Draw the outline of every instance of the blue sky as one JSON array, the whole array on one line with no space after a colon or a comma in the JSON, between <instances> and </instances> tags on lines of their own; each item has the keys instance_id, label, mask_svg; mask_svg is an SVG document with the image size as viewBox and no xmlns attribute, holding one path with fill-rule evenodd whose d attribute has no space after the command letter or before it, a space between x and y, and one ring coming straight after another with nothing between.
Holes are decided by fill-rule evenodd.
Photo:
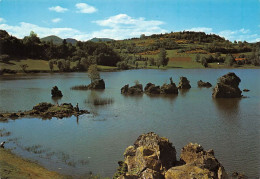
<instances>
[{"instance_id":1,"label":"blue sky","mask_svg":"<svg viewBox=\"0 0 260 179\"><path fill-rule=\"evenodd\" d=\"M214 33L232 41L237 40L253 42L260 41L260 0L48 0L0 0L0 28L5 30L17 37L22 38L30 33L30 31L34 31L40 37L44 37L50 35L56 35L62 38L73 38L84 41L96 37L103 37L117 39L124 39L134 37L138 37L142 34L150 35L160 33L188 30L197 31L203 31L207 33Z\"/></svg>"}]
</instances>

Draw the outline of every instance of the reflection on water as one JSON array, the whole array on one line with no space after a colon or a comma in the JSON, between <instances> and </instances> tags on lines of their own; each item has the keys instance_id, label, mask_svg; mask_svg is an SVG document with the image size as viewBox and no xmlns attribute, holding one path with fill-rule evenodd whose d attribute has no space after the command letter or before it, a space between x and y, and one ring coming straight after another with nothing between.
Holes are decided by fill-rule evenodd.
<instances>
[{"instance_id":1,"label":"reflection on water","mask_svg":"<svg viewBox=\"0 0 260 179\"><path fill-rule=\"evenodd\" d=\"M206 149L213 148L218 159L225 167L228 172L238 171L243 172L252 177L259 176L260 165L258 152L260 151L259 141L260 95L260 80L249 80L260 76L260 70L233 70L241 79L240 88L254 89L247 94L250 98L242 99L212 99L212 88L205 88L201 89L197 87L197 80L208 81L214 85L219 77L225 74L231 70L198 69L192 70L172 69L174 70L132 70L116 72L102 72L101 76L106 81L106 89L102 91L91 91L69 90L72 86L91 83L86 73L46 74L39 74L28 76L0 76L0 111L8 111L29 110L35 105L41 102L62 103L70 103L74 106L78 103L80 109L88 110L92 113L68 118L45 120L30 118L25 118L0 124L0 129L4 128L11 133L11 138L20 140L10 145L11 142L6 145L7 148L17 147L15 152L27 158L34 159L49 169L71 175L88 173L90 171L106 176L112 176L117 167L117 161L122 160L125 148L133 143L140 134L153 131L170 139L178 153L188 142L198 142ZM184 75L189 79L192 88L188 90L180 90L178 95L172 95L166 96L162 95L150 96L145 94L136 96L125 96L120 93L121 87L128 83L138 80L143 84L150 82L160 85L168 81L169 77L173 75L173 81L179 81L179 77ZM51 159L39 158L15 144L22 143L24 147L31 147L41 150L39 146L49 151L40 155ZM56 101L49 96L53 86L58 86L64 96ZM95 105L91 103L96 99L113 99L113 102L107 105ZM62 155L54 155L58 152L63 153ZM67 158L67 164L62 163ZM80 164L86 162L86 167Z\"/></svg>"},{"instance_id":2,"label":"reflection on water","mask_svg":"<svg viewBox=\"0 0 260 179\"><path fill-rule=\"evenodd\" d=\"M240 114L240 101L243 99L239 98L230 98L226 99L220 98L215 98L217 99L213 99L215 105L218 110L223 117L229 119L233 118L236 119Z\"/></svg>"},{"instance_id":3,"label":"reflection on water","mask_svg":"<svg viewBox=\"0 0 260 179\"><path fill-rule=\"evenodd\" d=\"M180 89L179 92L181 96L185 97L189 91L191 89Z\"/></svg>"}]
</instances>

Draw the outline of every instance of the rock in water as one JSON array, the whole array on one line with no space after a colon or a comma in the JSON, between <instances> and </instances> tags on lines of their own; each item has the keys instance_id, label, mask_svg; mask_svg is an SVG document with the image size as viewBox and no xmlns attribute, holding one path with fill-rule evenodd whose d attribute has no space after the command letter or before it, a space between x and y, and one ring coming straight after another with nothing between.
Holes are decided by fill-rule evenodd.
<instances>
[{"instance_id":1,"label":"rock in water","mask_svg":"<svg viewBox=\"0 0 260 179\"><path fill-rule=\"evenodd\" d=\"M178 94L178 89L175 84L175 83L171 84L165 84L161 86L160 93L163 94Z\"/></svg>"},{"instance_id":2,"label":"rock in water","mask_svg":"<svg viewBox=\"0 0 260 179\"><path fill-rule=\"evenodd\" d=\"M59 90L57 86L54 86L51 91L52 97L62 97L63 96L61 91Z\"/></svg>"},{"instance_id":3,"label":"rock in water","mask_svg":"<svg viewBox=\"0 0 260 179\"><path fill-rule=\"evenodd\" d=\"M151 83L149 83L145 86L144 91L145 89L145 93L150 94L160 94L160 90L161 92L160 87L161 86L155 86L155 84Z\"/></svg>"},{"instance_id":4,"label":"rock in water","mask_svg":"<svg viewBox=\"0 0 260 179\"><path fill-rule=\"evenodd\" d=\"M182 149L181 156L181 160L177 162L176 155L176 151L174 146L170 143L168 139L163 137L159 137L156 133L150 132L151 133L144 134L138 137L133 146L129 146L124 153L124 161L119 163L119 167L117 173L115 173L114 178L125 179L129 178L134 179L138 178L149 179L162 179L197 178L227 179L228 177L223 167L214 156L214 150L205 151L201 145L195 144L190 143Z\"/></svg>"},{"instance_id":5,"label":"rock in water","mask_svg":"<svg viewBox=\"0 0 260 179\"><path fill-rule=\"evenodd\" d=\"M229 73L223 76L218 79L218 83L217 84L213 90L213 92L212 96L215 98L235 98L242 97L241 93L242 93L238 86L241 81L239 77L234 73Z\"/></svg>"},{"instance_id":6,"label":"rock in water","mask_svg":"<svg viewBox=\"0 0 260 179\"><path fill-rule=\"evenodd\" d=\"M128 83L126 86L125 84L125 86L121 88L121 94L132 95L142 94L143 92L143 88L142 84L137 84L133 86L129 87Z\"/></svg>"},{"instance_id":7,"label":"rock in water","mask_svg":"<svg viewBox=\"0 0 260 179\"><path fill-rule=\"evenodd\" d=\"M211 83L207 82L202 82L204 81L200 80L197 82L198 87L208 87L206 88L212 87Z\"/></svg>"},{"instance_id":8,"label":"rock in water","mask_svg":"<svg viewBox=\"0 0 260 179\"><path fill-rule=\"evenodd\" d=\"M190 89L191 87L189 80L185 77L180 77L180 81L178 87L180 89Z\"/></svg>"},{"instance_id":9,"label":"rock in water","mask_svg":"<svg viewBox=\"0 0 260 179\"><path fill-rule=\"evenodd\" d=\"M92 82L90 82L92 83L88 85L87 88L88 89L90 90L95 89L105 89L105 83L103 79L98 79L100 80L96 80Z\"/></svg>"}]
</instances>

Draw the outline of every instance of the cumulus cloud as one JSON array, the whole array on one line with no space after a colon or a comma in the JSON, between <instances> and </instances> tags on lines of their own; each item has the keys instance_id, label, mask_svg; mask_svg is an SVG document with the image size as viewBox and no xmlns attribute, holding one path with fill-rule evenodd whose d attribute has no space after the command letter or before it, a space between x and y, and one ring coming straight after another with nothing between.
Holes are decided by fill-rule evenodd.
<instances>
[{"instance_id":1,"label":"cumulus cloud","mask_svg":"<svg viewBox=\"0 0 260 179\"><path fill-rule=\"evenodd\" d=\"M80 13L93 13L97 11L97 9L96 8L85 3L78 3L75 5L78 10L77 12Z\"/></svg>"},{"instance_id":2,"label":"cumulus cloud","mask_svg":"<svg viewBox=\"0 0 260 179\"><path fill-rule=\"evenodd\" d=\"M52 19L52 21L53 23L57 23L61 21L61 19L59 18L54 18L56 19Z\"/></svg>"},{"instance_id":3,"label":"cumulus cloud","mask_svg":"<svg viewBox=\"0 0 260 179\"><path fill-rule=\"evenodd\" d=\"M161 21L149 20L145 20L145 18L135 18L131 17L126 14L117 14L119 15L109 17L109 18L92 22L107 28L94 32L91 34L95 37L106 37L116 39L123 39L133 37L138 37L142 34L149 35L157 33L163 33L167 31L165 30L160 27L160 26L165 23Z\"/></svg>"},{"instance_id":4,"label":"cumulus cloud","mask_svg":"<svg viewBox=\"0 0 260 179\"><path fill-rule=\"evenodd\" d=\"M0 17L0 23L3 23L7 21L5 19Z\"/></svg>"},{"instance_id":5,"label":"cumulus cloud","mask_svg":"<svg viewBox=\"0 0 260 179\"><path fill-rule=\"evenodd\" d=\"M64 8L60 6L56 6L54 7L50 7L49 9L50 11L54 11L57 12L62 13L68 10L67 8Z\"/></svg>"}]
</instances>

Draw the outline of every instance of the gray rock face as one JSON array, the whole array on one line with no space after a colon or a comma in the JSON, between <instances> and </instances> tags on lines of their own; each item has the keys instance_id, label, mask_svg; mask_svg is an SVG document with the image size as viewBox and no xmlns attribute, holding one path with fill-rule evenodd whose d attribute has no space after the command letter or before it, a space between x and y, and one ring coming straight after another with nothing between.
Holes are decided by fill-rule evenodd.
<instances>
[{"instance_id":1,"label":"gray rock face","mask_svg":"<svg viewBox=\"0 0 260 179\"><path fill-rule=\"evenodd\" d=\"M241 81L239 77L234 73L229 73L225 75L224 75L218 79L218 83L217 84L213 90L213 92L212 96L215 98L237 98L242 97L241 93L242 93L238 86Z\"/></svg>"},{"instance_id":2,"label":"gray rock face","mask_svg":"<svg viewBox=\"0 0 260 179\"><path fill-rule=\"evenodd\" d=\"M191 87L189 80L185 77L180 77L180 81L178 87L180 89L190 89Z\"/></svg>"},{"instance_id":3,"label":"gray rock face","mask_svg":"<svg viewBox=\"0 0 260 179\"><path fill-rule=\"evenodd\" d=\"M135 95L142 94L143 92L143 88L142 84L137 84L133 86L129 87L128 83L126 86L125 84L125 86L121 88L121 94L130 95Z\"/></svg>"},{"instance_id":4,"label":"gray rock face","mask_svg":"<svg viewBox=\"0 0 260 179\"><path fill-rule=\"evenodd\" d=\"M105 83L103 79L98 79L100 80L96 80L92 82L92 83L87 86L87 87L89 90L96 89L105 89Z\"/></svg>"},{"instance_id":5,"label":"gray rock face","mask_svg":"<svg viewBox=\"0 0 260 179\"><path fill-rule=\"evenodd\" d=\"M204 81L200 80L197 82L198 87L204 87L208 88L212 87L211 83L207 82L202 82Z\"/></svg>"}]
</instances>

